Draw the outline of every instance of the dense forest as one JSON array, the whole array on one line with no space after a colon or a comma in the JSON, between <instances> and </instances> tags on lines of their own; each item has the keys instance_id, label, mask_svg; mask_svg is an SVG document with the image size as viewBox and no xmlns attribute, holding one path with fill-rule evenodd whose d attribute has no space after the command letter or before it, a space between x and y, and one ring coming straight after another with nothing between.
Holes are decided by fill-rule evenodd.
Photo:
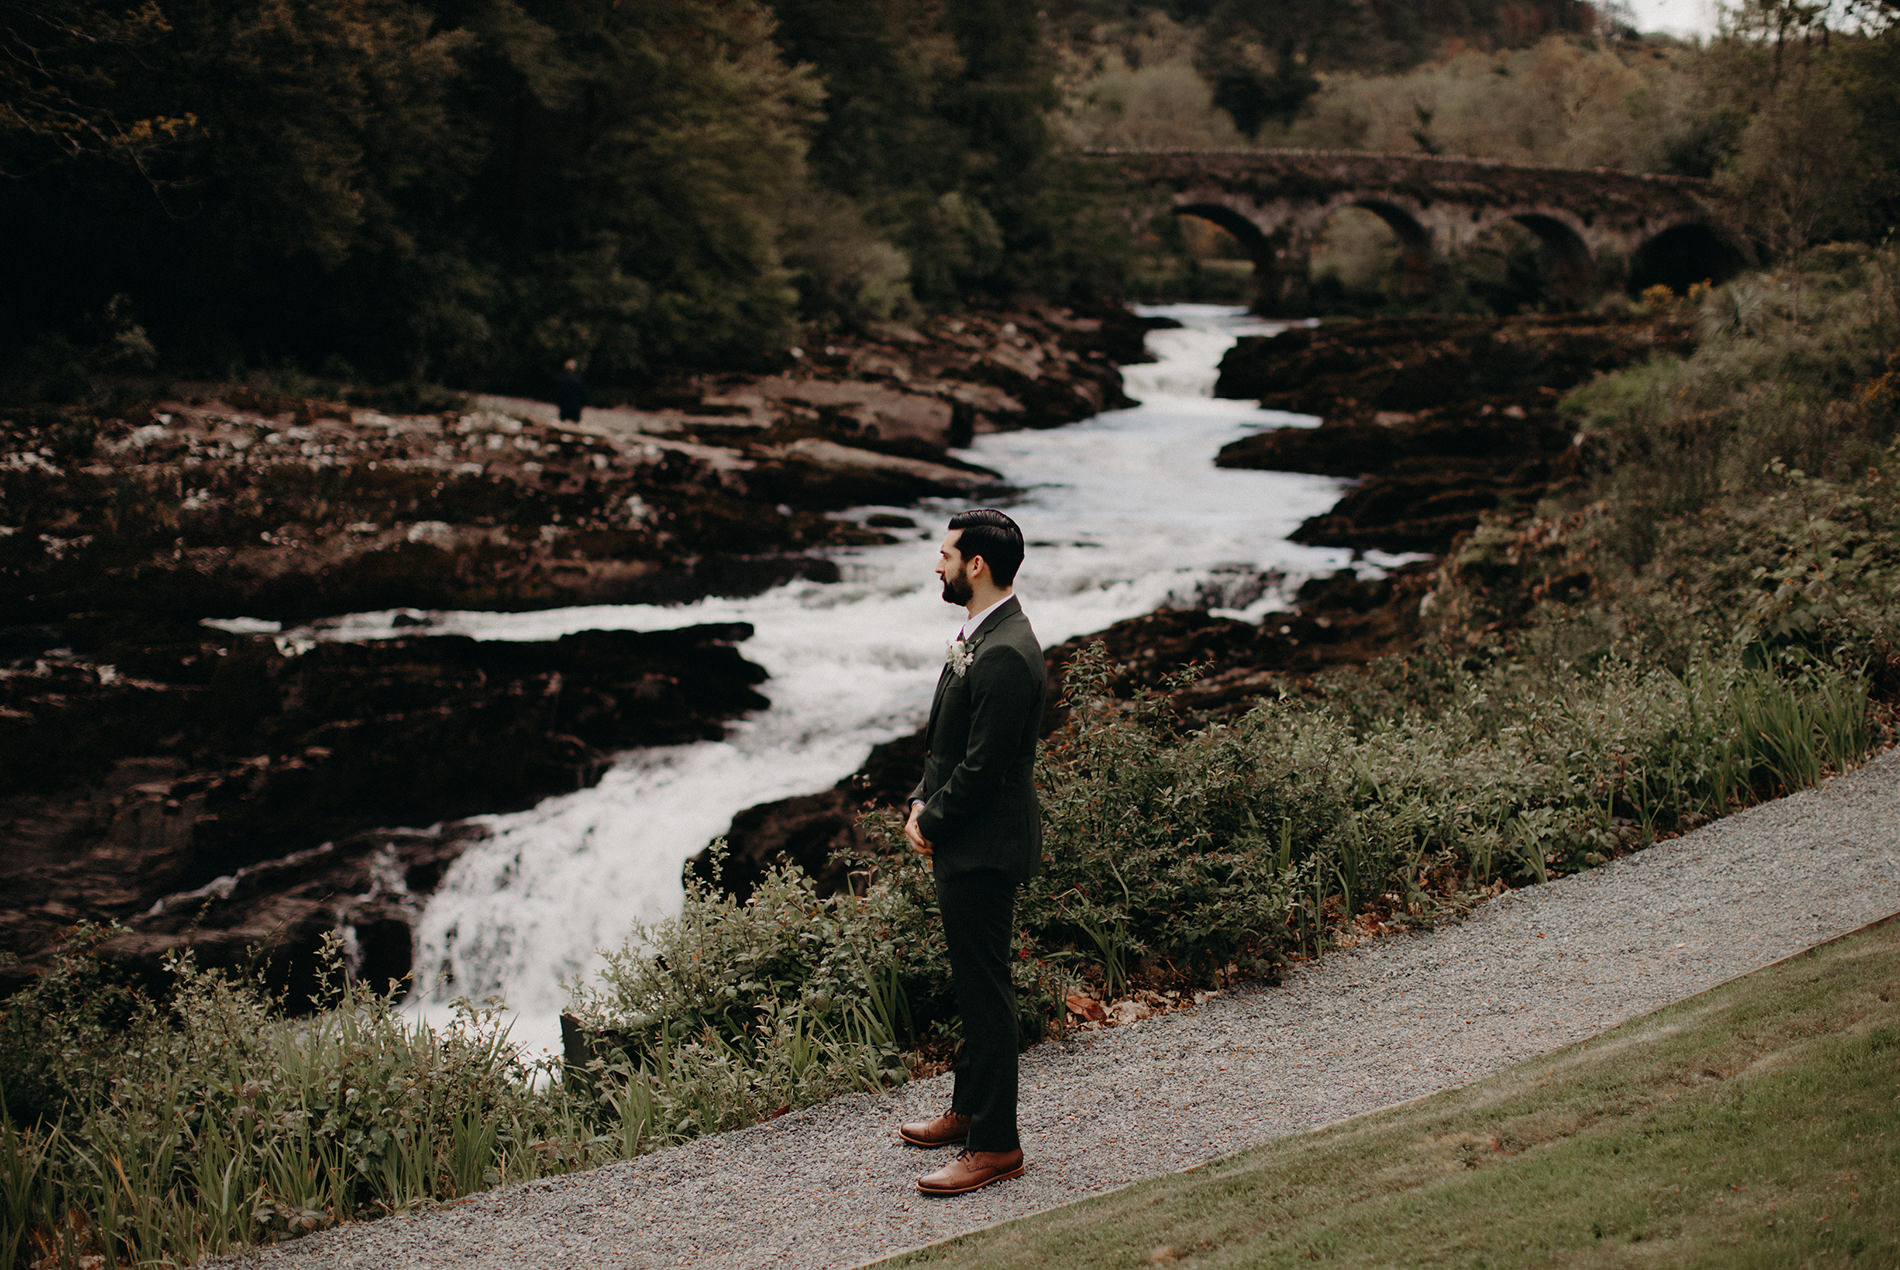
<instances>
[{"instance_id":1,"label":"dense forest","mask_svg":"<svg viewBox=\"0 0 1900 1270\"><path fill-rule=\"evenodd\" d=\"M8 0L0 9L0 227L8 246L0 373L15 400L84 396L102 374L140 372L222 378L269 366L346 379L539 389L562 358L580 357L595 382L636 387L671 369L756 367L813 333L1014 294L1072 301L1124 297L1147 254L1191 248L1171 223L1154 235L1090 182L1077 153L1101 145L1296 145L1455 153L1720 176L1749 201L1757 234L1776 251L1891 224L1900 140L1869 122L1900 116L1900 50L1886 0L1827 5L1747 0L1706 48L1638 38L1608 7L1567 0L1164 0L1063 0L1041 11L1002 0L329 0Z\"/></svg>"}]
</instances>

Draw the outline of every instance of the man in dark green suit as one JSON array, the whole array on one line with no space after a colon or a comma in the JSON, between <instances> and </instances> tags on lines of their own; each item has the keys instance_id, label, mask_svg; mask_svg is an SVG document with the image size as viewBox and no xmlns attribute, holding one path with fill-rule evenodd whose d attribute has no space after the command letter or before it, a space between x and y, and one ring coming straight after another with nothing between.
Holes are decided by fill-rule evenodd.
<instances>
[{"instance_id":1,"label":"man in dark green suit","mask_svg":"<svg viewBox=\"0 0 1900 1270\"><path fill-rule=\"evenodd\" d=\"M964 606L970 617L949 648L926 728L924 775L913 792L905 832L913 848L931 859L965 1039L957 1062L951 1109L938 1118L901 1125L903 1140L927 1148L965 1142L965 1149L948 1165L917 1180L925 1194L954 1195L1021 1174L1024 1165L1016 1125L1018 1032L1009 958L1016 887L1040 868L1041 822L1034 782L1034 763L1047 686L1043 653L1012 589L1024 549L1022 532L1006 514L981 508L952 516L937 566L945 601Z\"/></svg>"}]
</instances>

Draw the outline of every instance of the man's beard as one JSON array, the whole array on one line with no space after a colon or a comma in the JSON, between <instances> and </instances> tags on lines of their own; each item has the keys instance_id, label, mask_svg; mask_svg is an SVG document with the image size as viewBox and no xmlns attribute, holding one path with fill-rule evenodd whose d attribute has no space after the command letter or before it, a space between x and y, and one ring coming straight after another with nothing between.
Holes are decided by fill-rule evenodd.
<instances>
[{"instance_id":1,"label":"man's beard","mask_svg":"<svg viewBox=\"0 0 1900 1270\"><path fill-rule=\"evenodd\" d=\"M955 605L967 605L973 596L973 589L965 575L961 573L953 576L946 576L943 583L942 598L947 603Z\"/></svg>"}]
</instances>

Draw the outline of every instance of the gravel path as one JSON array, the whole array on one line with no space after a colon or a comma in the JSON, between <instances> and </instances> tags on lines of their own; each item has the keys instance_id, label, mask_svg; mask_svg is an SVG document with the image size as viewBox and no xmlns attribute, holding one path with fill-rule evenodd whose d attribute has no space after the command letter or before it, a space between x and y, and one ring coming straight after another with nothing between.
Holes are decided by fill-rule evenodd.
<instances>
[{"instance_id":1,"label":"gravel path","mask_svg":"<svg viewBox=\"0 0 1900 1270\"><path fill-rule=\"evenodd\" d=\"M1236 990L1197 1008L1033 1049L1024 1056L1021 1122L1029 1168L1024 1177L955 1199L927 1200L911 1181L945 1156L903 1147L893 1125L947 1106L948 1078L919 1082L884 1096L859 1095L630 1162L472 1197L452 1205L330 1231L225 1264L283 1267L845 1267L1056 1205L1474 1079L1596 1033L1900 909L1900 750L1822 786L1751 810L1587 873L1498 898L1455 927L1372 942L1291 971L1283 987Z\"/></svg>"}]
</instances>

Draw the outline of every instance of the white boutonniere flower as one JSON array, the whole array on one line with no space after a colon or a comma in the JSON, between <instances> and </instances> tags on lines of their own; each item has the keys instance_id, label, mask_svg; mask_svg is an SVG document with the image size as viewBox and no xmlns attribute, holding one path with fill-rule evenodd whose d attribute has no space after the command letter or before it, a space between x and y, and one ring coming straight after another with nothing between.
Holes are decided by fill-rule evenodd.
<instances>
[{"instance_id":1,"label":"white boutonniere flower","mask_svg":"<svg viewBox=\"0 0 1900 1270\"><path fill-rule=\"evenodd\" d=\"M973 662L974 654L963 639L952 639L947 642L947 663L956 677L962 677Z\"/></svg>"}]
</instances>

